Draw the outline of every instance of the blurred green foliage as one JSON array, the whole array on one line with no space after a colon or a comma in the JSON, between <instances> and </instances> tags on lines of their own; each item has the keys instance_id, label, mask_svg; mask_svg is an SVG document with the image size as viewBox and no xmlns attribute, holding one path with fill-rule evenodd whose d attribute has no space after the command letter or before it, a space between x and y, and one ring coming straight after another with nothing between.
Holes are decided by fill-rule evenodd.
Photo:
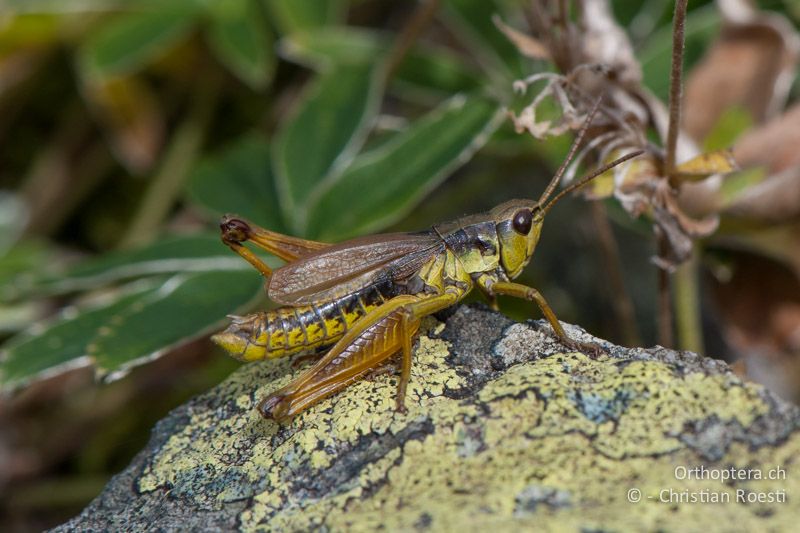
<instances>
[{"instance_id":1,"label":"blurred green foliage","mask_svg":"<svg viewBox=\"0 0 800 533\"><path fill-rule=\"evenodd\" d=\"M152 279L151 290L130 292L123 284L100 306L78 306L63 317L15 337L5 346L0 376L2 387L13 388L58 369L90 364L106 379L119 377L132 366L221 324L225 315L251 308L258 276L211 237L177 236L146 245L161 233L159 226L175 214L175 206L197 206L213 219L226 212L237 212L271 229L332 240L381 229L405 216L425 195L486 141L499 122L499 102L481 95L478 71L452 52L410 53L398 71L398 83L419 84L436 96L425 105L411 104L405 110L407 125L380 143L364 148L376 126L390 75L386 66L394 38L342 26L345 4L331 3L329 12L320 12L314 3L241 0L220 3L185 0L171 3L136 2L120 12L97 14L86 27L70 14L53 13L22 15L10 19L8 34L18 34L14 26L30 24L29 18L51 19L51 44L60 44L61 28L71 28L80 104L93 112L121 170L153 177L133 201L137 205L115 243L126 250L113 251L73 267L27 271L1 289L9 303L94 290L124 281ZM267 100L293 99L290 112L279 111L272 126L263 128L264 115L236 116L240 132L204 156L203 147L212 134L213 114L225 112L226 100L242 88L229 89L231 75ZM288 57L300 58L315 69L308 82L297 82L298 73L269 85L276 67L275 47L294 50ZM369 53L338 52L316 39L338 35L339 49L352 47L353 35ZM164 101L173 90L189 101L172 121ZM281 43L274 43L275 35L288 35ZM32 356L47 346L47 356ZM460 89L467 93L447 98ZM188 72L186 62L199 72ZM300 97L292 95L303 85ZM8 48L10 56L21 50ZM203 302L212 304L208 314Z\"/></svg>"},{"instance_id":2,"label":"blurred green foliage","mask_svg":"<svg viewBox=\"0 0 800 533\"><path fill-rule=\"evenodd\" d=\"M325 2L280 0L211 2L199 0L115 2L98 0L73 6L52 2L12 3L0 32L1 73L8 81L0 94L0 108L11 110L0 124L3 160L0 182L7 191L2 205L5 255L0 261L0 292L4 297L2 331L13 331L40 317L43 307L30 304L55 297L78 303L61 318L47 321L7 342L0 365L0 388L16 388L55 368L101 363L93 347L109 345L105 335L139 316L128 308L145 308L150 317L147 336L132 335L113 357L103 356L100 375L112 377L222 323L222 316L251 308L257 277L210 236L178 230L177 220L212 221L222 213L233 211L273 230L330 241L381 230L400 220L488 141L490 145L484 165L500 165L504 159L518 162L539 152L555 162L563 156L564 142L540 146L499 127L502 104L516 104L510 87L514 79L547 66L524 58L492 22L493 15L520 22L519 1L447 0L434 20L439 38L418 41L405 51L398 65L390 64L403 39L402 19L410 20L412 6L382 6L368 2ZM658 94L665 93L670 56L669 1L653 1L641 6L617 6L619 19L632 25L648 86ZM696 58L720 26L714 7L698 3L688 20L687 37L690 58ZM199 311L174 328L174 306L190 289L200 302L216 294L219 320ZM40 238L102 253L73 267L61 250L39 243ZM729 138L744 125L733 115L712 138ZM76 295L104 289L102 306ZM129 285L137 279L155 288L131 293ZM46 356L32 357L32 348L50 347ZM228 277L223 295L214 275ZM161 282L175 289L153 296ZM373 27L348 23L348 19L373 21ZM40 87L59 86L59 98ZM81 334L86 342L76 344L70 339Z\"/></svg>"}]
</instances>

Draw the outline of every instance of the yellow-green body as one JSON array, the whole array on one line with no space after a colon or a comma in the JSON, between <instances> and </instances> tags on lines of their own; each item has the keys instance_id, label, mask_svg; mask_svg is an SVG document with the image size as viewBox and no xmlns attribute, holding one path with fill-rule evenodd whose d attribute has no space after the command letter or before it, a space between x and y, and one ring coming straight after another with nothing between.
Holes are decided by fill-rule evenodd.
<instances>
[{"instance_id":1,"label":"yellow-green body","mask_svg":"<svg viewBox=\"0 0 800 533\"><path fill-rule=\"evenodd\" d=\"M233 356L242 361L251 361L266 358L276 358L315 350L331 345L340 339L358 320L390 298L387 286L380 286L366 289L353 294L346 295L337 300L293 307L287 306L234 319L233 323L240 331L245 329L250 331L248 342L241 351L232 352Z\"/></svg>"},{"instance_id":2,"label":"yellow-green body","mask_svg":"<svg viewBox=\"0 0 800 533\"><path fill-rule=\"evenodd\" d=\"M389 300L399 295L418 295L422 297L449 293L459 301L477 285L489 294L493 283L513 279L529 261L539 237L541 220L532 215L532 227L527 234L520 234L511 227L510 221L515 213L521 210L531 213L531 201L521 200L504 203L488 213L466 217L450 223L435 226L427 232L433 241L440 244L432 253L431 257L413 274L400 281L389 277L366 287L353 287L343 282L334 298L296 306L284 306L276 309L235 318L229 329L236 332L228 341L222 335L215 337L233 356L242 361L252 361L267 358L275 358L314 351L334 344L360 319Z\"/></svg>"}]
</instances>

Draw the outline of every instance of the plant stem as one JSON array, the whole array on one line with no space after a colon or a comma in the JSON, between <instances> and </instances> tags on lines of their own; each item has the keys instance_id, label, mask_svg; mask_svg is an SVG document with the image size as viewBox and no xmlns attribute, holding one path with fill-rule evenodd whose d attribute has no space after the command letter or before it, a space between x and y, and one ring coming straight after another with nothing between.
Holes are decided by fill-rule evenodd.
<instances>
[{"instance_id":1,"label":"plant stem","mask_svg":"<svg viewBox=\"0 0 800 533\"><path fill-rule=\"evenodd\" d=\"M675 302L676 324L680 349L687 350L702 354L704 348L700 310L699 285L698 279L699 271L698 251L696 248L690 259L679 267L674 277L675 287Z\"/></svg>"},{"instance_id":2,"label":"plant stem","mask_svg":"<svg viewBox=\"0 0 800 533\"><path fill-rule=\"evenodd\" d=\"M189 115L179 126L173 135L160 168L152 180L127 232L120 240L119 247L129 248L152 240L183 189L183 184L201 148L212 113L220 80L213 79L200 85L196 93Z\"/></svg>"},{"instance_id":3,"label":"plant stem","mask_svg":"<svg viewBox=\"0 0 800 533\"><path fill-rule=\"evenodd\" d=\"M390 52L386 64L386 82L393 77L403 60L421 34L428 26L432 21L441 4L441 0L427 0L422 3L414 12L396 39Z\"/></svg>"},{"instance_id":4,"label":"plant stem","mask_svg":"<svg viewBox=\"0 0 800 533\"><path fill-rule=\"evenodd\" d=\"M684 45L685 21L688 0L676 0L673 18L672 47L672 59L670 77L669 102L669 122L666 141L663 175L669 180L675 170L677 144L680 127L682 84L682 76ZM670 286L670 273L663 268L658 268L658 293L657 324L659 344L670 348L673 344L673 323ZM657 232L658 253L660 257L666 257L668 250L668 243L665 236Z\"/></svg>"},{"instance_id":5,"label":"plant stem","mask_svg":"<svg viewBox=\"0 0 800 533\"><path fill-rule=\"evenodd\" d=\"M658 344L664 347L670 348L674 345L673 334L673 327L672 306L670 284L670 275L669 271L661 267L657 267L658 285L657 320ZM659 232L657 232L658 253L661 258L665 256L669 245L665 236Z\"/></svg>"},{"instance_id":6,"label":"plant stem","mask_svg":"<svg viewBox=\"0 0 800 533\"><path fill-rule=\"evenodd\" d=\"M682 74L684 45L685 19L688 0L676 0L673 21L672 62L670 76L669 105L669 122L666 143L666 149L664 165L664 173L668 178L673 174L676 161L676 148L680 126L682 83Z\"/></svg>"},{"instance_id":7,"label":"plant stem","mask_svg":"<svg viewBox=\"0 0 800 533\"><path fill-rule=\"evenodd\" d=\"M590 202L595 231L597 237L596 241L608 283L608 291L615 317L623 343L628 346L641 346L640 337L635 318L634 307L632 300L625 286L622 271L619 248L613 234L604 205L599 201Z\"/></svg>"}]
</instances>

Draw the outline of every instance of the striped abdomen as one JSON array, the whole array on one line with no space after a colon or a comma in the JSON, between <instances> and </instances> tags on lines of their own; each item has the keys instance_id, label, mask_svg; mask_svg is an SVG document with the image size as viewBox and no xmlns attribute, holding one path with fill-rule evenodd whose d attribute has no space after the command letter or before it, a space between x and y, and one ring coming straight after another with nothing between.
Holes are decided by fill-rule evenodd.
<instances>
[{"instance_id":1,"label":"striped abdomen","mask_svg":"<svg viewBox=\"0 0 800 533\"><path fill-rule=\"evenodd\" d=\"M298 353L311 351L334 344L359 319L392 297L392 285L387 283L382 285L371 287L334 301L295 307L288 306L243 317L234 317L233 321L226 331L213 337L214 340L239 360L250 361L266 358L275 358Z\"/></svg>"}]
</instances>

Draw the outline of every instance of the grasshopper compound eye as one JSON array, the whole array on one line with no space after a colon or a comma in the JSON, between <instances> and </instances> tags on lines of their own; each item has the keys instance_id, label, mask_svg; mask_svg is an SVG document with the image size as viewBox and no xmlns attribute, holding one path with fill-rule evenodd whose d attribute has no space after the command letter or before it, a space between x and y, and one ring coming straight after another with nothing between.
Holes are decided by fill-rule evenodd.
<instances>
[{"instance_id":1,"label":"grasshopper compound eye","mask_svg":"<svg viewBox=\"0 0 800 533\"><path fill-rule=\"evenodd\" d=\"M522 209L515 214L512 223L513 230L522 235L526 235L530 232L532 224L532 212L527 209Z\"/></svg>"}]
</instances>

